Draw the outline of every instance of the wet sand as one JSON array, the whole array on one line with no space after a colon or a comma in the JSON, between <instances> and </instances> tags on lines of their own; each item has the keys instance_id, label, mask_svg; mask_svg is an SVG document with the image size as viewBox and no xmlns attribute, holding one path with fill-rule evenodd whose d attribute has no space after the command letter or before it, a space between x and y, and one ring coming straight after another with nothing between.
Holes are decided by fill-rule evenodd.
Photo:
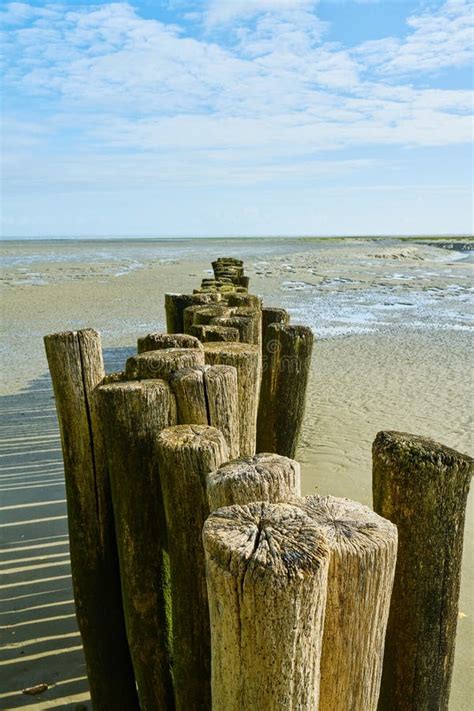
<instances>
[{"instance_id":1,"label":"wet sand","mask_svg":"<svg viewBox=\"0 0 474 711\"><path fill-rule=\"evenodd\" d=\"M379 429L397 429L427 435L472 455L469 420L473 389L468 367L472 314L468 293L472 285L472 260L466 259L465 240L453 250L438 242L389 240L340 240L334 243L242 240L229 243L207 240L191 250L186 242L172 248L156 244L79 247L70 258L71 245L24 246L6 245L7 266L3 274L3 326L2 353L4 378L1 427L4 468L1 481L2 537L7 552L1 565L6 570L0 619L8 627L2 659L9 683L0 693L0 708L72 708L87 701L87 684L73 610L67 552L67 531L59 440L42 341L44 333L87 326L101 330L109 369L119 368L141 334L164 327L163 295L167 291L190 291L208 271L211 257L226 254L244 257L253 292L261 294L268 305L281 305L291 310L293 322L310 324L317 333L304 427L298 457L302 464L304 492L332 493L371 503L370 448ZM467 711L474 692L472 674L473 507L471 497L466 530L464 562L451 710ZM52 687L39 697L21 695L21 689L45 681ZM63 249L64 259L54 261Z\"/></svg>"}]
</instances>

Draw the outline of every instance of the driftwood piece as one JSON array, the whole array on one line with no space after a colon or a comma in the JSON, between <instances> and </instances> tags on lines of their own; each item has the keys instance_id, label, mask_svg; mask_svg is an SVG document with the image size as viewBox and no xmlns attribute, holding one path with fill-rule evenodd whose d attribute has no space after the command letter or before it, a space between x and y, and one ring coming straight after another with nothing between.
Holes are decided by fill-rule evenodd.
<instances>
[{"instance_id":1,"label":"driftwood piece","mask_svg":"<svg viewBox=\"0 0 474 711\"><path fill-rule=\"evenodd\" d=\"M196 348L172 348L168 349L149 351L128 358L126 364L126 375L129 380L140 379L169 379L171 375L175 370L204 365L204 355L203 350Z\"/></svg>"},{"instance_id":2,"label":"driftwood piece","mask_svg":"<svg viewBox=\"0 0 474 711\"><path fill-rule=\"evenodd\" d=\"M258 416L257 439L257 451L273 452L290 457L294 457L296 450L304 412L307 383L310 368L313 340L313 333L308 327L271 324L267 327L265 346L268 356L262 375Z\"/></svg>"},{"instance_id":3,"label":"driftwood piece","mask_svg":"<svg viewBox=\"0 0 474 711\"><path fill-rule=\"evenodd\" d=\"M240 456L251 456L255 455L256 439L256 422L260 377L260 366L261 356L260 349L255 345L243 343L209 343L204 344L205 359L207 364L214 365L230 365L236 367L238 383Z\"/></svg>"},{"instance_id":4,"label":"driftwood piece","mask_svg":"<svg viewBox=\"0 0 474 711\"><path fill-rule=\"evenodd\" d=\"M300 474L300 467L297 461L275 454L260 453L252 457L236 459L225 464L208 476L208 497L211 511L221 507L236 504L242 505L257 501L265 501L273 503L283 501L287 501L292 497L299 497L301 493Z\"/></svg>"},{"instance_id":5,"label":"driftwood piece","mask_svg":"<svg viewBox=\"0 0 474 711\"><path fill-rule=\"evenodd\" d=\"M221 431L228 446L228 455L231 459L238 457L240 452L239 420L238 379L236 367L222 365L206 366L204 374L205 391L208 414L208 424Z\"/></svg>"},{"instance_id":6,"label":"driftwood piece","mask_svg":"<svg viewBox=\"0 0 474 711\"><path fill-rule=\"evenodd\" d=\"M44 341L55 397L62 444L67 500L71 566L77 620L82 639L92 701L96 710L108 711L111 707L137 709L138 703L133 672L125 630L111 496L102 436L98 423L96 402L93 390L104 378L103 360L99 334L91 329L47 335Z\"/></svg>"},{"instance_id":7,"label":"driftwood piece","mask_svg":"<svg viewBox=\"0 0 474 711\"><path fill-rule=\"evenodd\" d=\"M252 503L222 508L212 513L205 524L203 534L206 562L212 644L212 696L214 709L229 711L254 711L261 708L276 711L318 711L319 670L321 654L329 561L329 549L321 529L298 508L286 504Z\"/></svg>"},{"instance_id":8,"label":"driftwood piece","mask_svg":"<svg viewBox=\"0 0 474 711\"><path fill-rule=\"evenodd\" d=\"M203 524L209 512L206 489L208 473L219 467L228 457L227 446L222 434L213 427L190 425L180 425L162 431L157 438L159 466L166 514L171 575L173 630L173 673L177 711L206 711L211 708L210 685L210 628L205 575L204 554L201 536Z\"/></svg>"},{"instance_id":9,"label":"driftwood piece","mask_svg":"<svg viewBox=\"0 0 474 711\"><path fill-rule=\"evenodd\" d=\"M185 308L189 306L201 304L202 305L220 302L221 298L220 293L183 294L169 293L165 295L165 305L167 329L168 333L184 333L183 313Z\"/></svg>"},{"instance_id":10,"label":"driftwood piece","mask_svg":"<svg viewBox=\"0 0 474 711\"><path fill-rule=\"evenodd\" d=\"M207 366L202 366L195 368L185 368L174 372L170 379L170 385L176 397L178 424L185 424L208 425L208 410L204 382L204 372Z\"/></svg>"},{"instance_id":11,"label":"driftwood piece","mask_svg":"<svg viewBox=\"0 0 474 711\"><path fill-rule=\"evenodd\" d=\"M387 431L378 433L373 445L373 494L375 510L398 526L399 551L387 633L381 693L379 708L384 711L447 710L454 659L465 511L474 462L470 457L426 438L404 433Z\"/></svg>"},{"instance_id":12,"label":"driftwood piece","mask_svg":"<svg viewBox=\"0 0 474 711\"><path fill-rule=\"evenodd\" d=\"M173 395L168 384L161 380L143 380L102 386L98 388L112 491L120 563L123 598L128 640L137 683L141 710L174 709L174 704L169 643L170 631L169 608L170 600L169 567L166 550L166 528L156 450L156 436L164 428L176 424L176 411Z\"/></svg>"},{"instance_id":13,"label":"driftwood piece","mask_svg":"<svg viewBox=\"0 0 474 711\"><path fill-rule=\"evenodd\" d=\"M160 350L174 348L201 348L201 344L197 338L186 333L177 333L173 334L157 332L153 332L143 337L138 338L137 349L139 354L147 351Z\"/></svg>"},{"instance_id":14,"label":"driftwood piece","mask_svg":"<svg viewBox=\"0 0 474 711\"><path fill-rule=\"evenodd\" d=\"M350 500L328 496L309 496L299 499L290 499L290 503L301 508L325 533L331 552L328 581L328 590L321 665L321 689L319 711L342 711L353 710L376 711L381 680L384 645L397 553L397 527L364 505Z\"/></svg>"},{"instance_id":15,"label":"driftwood piece","mask_svg":"<svg viewBox=\"0 0 474 711\"><path fill-rule=\"evenodd\" d=\"M211 325L200 325L196 326L194 325L190 327L190 333L199 339L201 343L212 342L239 342L240 336L238 329L230 327Z\"/></svg>"}]
</instances>

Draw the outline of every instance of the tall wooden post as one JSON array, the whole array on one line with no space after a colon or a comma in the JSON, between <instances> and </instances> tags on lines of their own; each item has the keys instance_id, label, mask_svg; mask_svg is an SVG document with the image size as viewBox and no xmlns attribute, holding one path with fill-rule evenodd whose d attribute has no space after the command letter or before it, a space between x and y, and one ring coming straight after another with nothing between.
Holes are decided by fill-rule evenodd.
<instances>
[{"instance_id":1,"label":"tall wooden post","mask_svg":"<svg viewBox=\"0 0 474 711\"><path fill-rule=\"evenodd\" d=\"M206 489L208 473L219 467L228 457L227 446L222 434L213 427L190 425L180 425L163 430L157 438L159 466L166 514L171 575L173 630L173 671L177 711L206 711L211 708L210 683L210 630L205 573L204 554L201 535L203 525L209 511Z\"/></svg>"},{"instance_id":2,"label":"tall wooden post","mask_svg":"<svg viewBox=\"0 0 474 711\"><path fill-rule=\"evenodd\" d=\"M397 553L397 531L394 525L365 506L351 500L327 496L309 496L299 499L291 499L290 503L301 508L325 533L331 552L328 580L328 591L321 663L321 688L319 711L345 711L350 710L376 711L379 696L385 638Z\"/></svg>"},{"instance_id":3,"label":"tall wooden post","mask_svg":"<svg viewBox=\"0 0 474 711\"><path fill-rule=\"evenodd\" d=\"M171 656L169 644L171 622L169 618L170 592L166 528L159 473L157 463L156 436L163 428L176 424L176 409L173 395L168 384L161 380L144 380L105 385L98 388L112 490L127 633L142 711L168 710L174 708L173 686L171 672Z\"/></svg>"},{"instance_id":4,"label":"tall wooden post","mask_svg":"<svg viewBox=\"0 0 474 711\"><path fill-rule=\"evenodd\" d=\"M421 709L447 711L454 656L466 503L474 464L472 458L426 438L404 433L387 431L378 433L373 445L373 493L375 510L398 526L399 551L389 619L379 708L384 711L417 711Z\"/></svg>"},{"instance_id":5,"label":"tall wooden post","mask_svg":"<svg viewBox=\"0 0 474 711\"><path fill-rule=\"evenodd\" d=\"M196 367L204 365L204 352L199 348L171 348L169 349L149 351L128 358L126 364L126 375L129 380L142 379L163 379L168 380L174 371L183 368Z\"/></svg>"},{"instance_id":6,"label":"tall wooden post","mask_svg":"<svg viewBox=\"0 0 474 711\"><path fill-rule=\"evenodd\" d=\"M298 508L284 504L259 503L221 508L212 513L205 524L203 533L206 561L212 644L212 697L214 711L253 711L257 709L318 711L319 672L326 601L329 549L321 529Z\"/></svg>"},{"instance_id":7,"label":"tall wooden post","mask_svg":"<svg viewBox=\"0 0 474 711\"><path fill-rule=\"evenodd\" d=\"M270 324L266 330L266 341L265 345L267 356L262 374L257 431L257 451L273 452L294 458L296 450L304 412L306 393L313 343L313 334L309 328L302 326L289 326L281 324Z\"/></svg>"},{"instance_id":8,"label":"tall wooden post","mask_svg":"<svg viewBox=\"0 0 474 711\"><path fill-rule=\"evenodd\" d=\"M240 455L238 378L236 367L222 365L206 366L204 374L204 381L208 414L208 423L222 432L228 448L228 457L234 459Z\"/></svg>"},{"instance_id":9,"label":"tall wooden post","mask_svg":"<svg viewBox=\"0 0 474 711\"><path fill-rule=\"evenodd\" d=\"M92 700L95 710L104 711L115 708L139 709L133 672L125 630L112 505L103 442L98 420L94 389L104 377L103 360L99 334L91 329L47 335L44 339L45 348L52 380L61 435L66 487L72 576L77 620L82 639Z\"/></svg>"},{"instance_id":10,"label":"tall wooden post","mask_svg":"<svg viewBox=\"0 0 474 711\"><path fill-rule=\"evenodd\" d=\"M147 351L160 350L174 348L182 349L183 348L201 348L201 345L198 339L191 335L184 334L170 334L158 332L154 332L138 338L137 349L139 354Z\"/></svg>"},{"instance_id":11,"label":"tall wooden post","mask_svg":"<svg viewBox=\"0 0 474 711\"><path fill-rule=\"evenodd\" d=\"M225 464L208 476L208 495L211 512L221 507L236 504L244 505L256 501L265 501L273 503L283 501L287 501L292 497L299 497L301 493L300 484L300 467L297 461L274 454L261 453L252 457L236 459Z\"/></svg>"},{"instance_id":12,"label":"tall wooden post","mask_svg":"<svg viewBox=\"0 0 474 711\"><path fill-rule=\"evenodd\" d=\"M201 366L192 368L185 368L175 371L170 378L170 384L176 398L177 412L177 424L185 424L208 425L208 410L204 382L204 372L207 366Z\"/></svg>"},{"instance_id":13,"label":"tall wooden post","mask_svg":"<svg viewBox=\"0 0 474 711\"><path fill-rule=\"evenodd\" d=\"M212 325L201 325L197 326L193 325L190 329L190 333L199 339L201 343L210 342L240 342L240 335L238 329L231 327Z\"/></svg>"},{"instance_id":14,"label":"tall wooden post","mask_svg":"<svg viewBox=\"0 0 474 711\"><path fill-rule=\"evenodd\" d=\"M251 456L255 455L256 439L256 423L260 378L260 372L261 354L257 345L242 343L219 343L209 342L204 345L206 363L213 365L230 365L236 367L238 380L239 420L240 456Z\"/></svg>"},{"instance_id":15,"label":"tall wooden post","mask_svg":"<svg viewBox=\"0 0 474 711\"><path fill-rule=\"evenodd\" d=\"M183 313L185 308L192 305L218 303L221 299L220 293L204 293L191 295L185 294L169 293L165 295L165 305L167 328L168 333L184 333Z\"/></svg>"}]
</instances>

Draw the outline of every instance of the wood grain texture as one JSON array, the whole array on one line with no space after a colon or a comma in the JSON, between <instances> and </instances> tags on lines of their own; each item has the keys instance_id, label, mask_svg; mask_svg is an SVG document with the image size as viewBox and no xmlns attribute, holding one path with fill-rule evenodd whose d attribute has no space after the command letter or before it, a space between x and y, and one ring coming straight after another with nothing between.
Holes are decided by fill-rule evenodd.
<instances>
[{"instance_id":1,"label":"wood grain texture","mask_svg":"<svg viewBox=\"0 0 474 711\"><path fill-rule=\"evenodd\" d=\"M196 326L194 325L190 327L190 333L199 339L201 343L212 342L239 342L240 336L238 329L232 327L228 327L213 325L202 325Z\"/></svg>"},{"instance_id":2,"label":"wood grain texture","mask_svg":"<svg viewBox=\"0 0 474 711\"><path fill-rule=\"evenodd\" d=\"M254 343L254 334L255 328L253 319L249 316L237 315L231 315L226 317L217 317L213 318L210 325L218 326L237 329L239 333L239 341L243 343Z\"/></svg>"},{"instance_id":3,"label":"wood grain texture","mask_svg":"<svg viewBox=\"0 0 474 711\"><path fill-rule=\"evenodd\" d=\"M170 644L170 590L166 527L159 472L157 462L156 437L161 430L176 423L176 411L174 397L168 384L161 380L144 380L105 385L98 388L112 490L127 633L142 711L168 710L174 708Z\"/></svg>"},{"instance_id":4,"label":"wood grain texture","mask_svg":"<svg viewBox=\"0 0 474 711\"><path fill-rule=\"evenodd\" d=\"M208 409L204 381L204 375L207 365L194 368L185 368L174 372L170 379L170 384L176 398L177 412L177 420L178 424L186 424L209 425Z\"/></svg>"},{"instance_id":5,"label":"wood grain texture","mask_svg":"<svg viewBox=\"0 0 474 711\"><path fill-rule=\"evenodd\" d=\"M233 316L244 317L250 318L252 322L251 342L261 347L262 341L262 314L261 309L250 306L239 306L233 308Z\"/></svg>"},{"instance_id":6,"label":"wood grain texture","mask_svg":"<svg viewBox=\"0 0 474 711\"><path fill-rule=\"evenodd\" d=\"M292 497L299 497L301 493L300 474L300 465L294 460L274 454L261 453L251 457L236 459L225 464L208 476L208 497L211 511L221 507L236 504L246 504L257 501L265 501L273 503L285 501Z\"/></svg>"},{"instance_id":7,"label":"wood grain texture","mask_svg":"<svg viewBox=\"0 0 474 711\"><path fill-rule=\"evenodd\" d=\"M240 449L239 421L238 377L236 368L232 366L219 365L205 367L204 380L208 417L208 424L221 431L227 444L229 458L239 457Z\"/></svg>"},{"instance_id":8,"label":"wood grain texture","mask_svg":"<svg viewBox=\"0 0 474 711\"><path fill-rule=\"evenodd\" d=\"M454 655L462 556L465 510L473 467L472 458L426 438L404 433L387 431L378 433L373 445L373 497L375 510L398 526L399 552L387 632L386 647L379 708L385 711L447 711L448 707Z\"/></svg>"},{"instance_id":9,"label":"wood grain texture","mask_svg":"<svg viewBox=\"0 0 474 711\"><path fill-rule=\"evenodd\" d=\"M209 343L204 344L205 359L207 364L214 365L228 365L236 367L238 383L240 456L254 456L256 447L256 424L260 378L261 353L259 347L252 344L238 343Z\"/></svg>"},{"instance_id":10,"label":"wood grain texture","mask_svg":"<svg viewBox=\"0 0 474 711\"><path fill-rule=\"evenodd\" d=\"M244 506L236 505L215 510L206 521L203 533L205 551L212 641L212 695L214 711L254 711L261 708L276 711L318 711L319 671L322 643L329 562L329 549L321 529L298 508L286 504L252 503Z\"/></svg>"},{"instance_id":11,"label":"wood grain texture","mask_svg":"<svg viewBox=\"0 0 474 711\"><path fill-rule=\"evenodd\" d=\"M328 580L328 590L321 665L321 678L319 711L376 711L379 696L385 639L397 554L397 532L395 526L362 504L344 498L316 496L290 499L290 503L301 508L325 533L331 552Z\"/></svg>"},{"instance_id":12,"label":"wood grain texture","mask_svg":"<svg viewBox=\"0 0 474 711\"><path fill-rule=\"evenodd\" d=\"M216 303L220 301L221 297L219 293L184 294L172 293L167 293L165 296L165 305L167 329L168 333L175 333L179 334L184 333L184 328L183 313L185 308L192 305Z\"/></svg>"},{"instance_id":13,"label":"wood grain texture","mask_svg":"<svg viewBox=\"0 0 474 711\"><path fill-rule=\"evenodd\" d=\"M231 312L230 308L223 302L216 304L204 304L190 306L184 309L183 316L183 325L185 334L191 333L191 329L193 325L208 325L212 318L222 316L229 315Z\"/></svg>"},{"instance_id":14,"label":"wood grain texture","mask_svg":"<svg viewBox=\"0 0 474 711\"><path fill-rule=\"evenodd\" d=\"M149 351L128 358L126 364L126 375L129 380L142 379L163 379L168 380L171 376L173 372L179 369L191 367L196 367L204 365L204 354L203 350L195 348L169 348L169 349Z\"/></svg>"},{"instance_id":15,"label":"wood grain texture","mask_svg":"<svg viewBox=\"0 0 474 711\"><path fill-rule=\"evenodd\" d=\"M257 451L273 452L294 458L304 413L308 377L310 369L313 341L313 334L309 328L302 326L293 326L281 324L270 324L266 330L266 340L264 346L267 357L262 373L257 432Z\"/></svg>"},{"instance_id":16,"label":"wood grain texture","mask_svg":"<svg viewBox=\"0 0 474 711\"><path fill-rule=\"evenodd\" d=\"M157 332L154 332L138 338L137 345L137 350L139 354L147 351L160 350L172 348L200 348L202 347L198 339L186 333L177 333L173 334Z\"/></svg>"},{"instance_id":17,"label":"wood grain texture","mask_svg":"<svg viewBox=\"0 0 474 711\"><path fill-rule=\"evenodd\" d=\"M72 578L78 625L82 639L92 701L96 710L103 711L125 704L129 709L139 709L135 683L125 630L111 495L101 432L97 425L97 411L93 390L105 378L99 333L90 329L45 335L44 343L53 385L62 444L66 489Z\"/></svg>"},{"instance_id":18,"label":"wood grain texture","mask_svg":"<svg viewBox=\"0 0 474 711\"><path fill-rule=\"evenodd\" d=\"M231 307L252 307L256 309L262 309L262 300L259 296L252 294L245 293L239 294L238 292L234 294L230 294L227 298L227 304Z\"/></svg>"},{"instance_id":19,"label":"wood grain texture","mask_svg":"<svg viewBox=\"0 0 474 711\"><path fill-rule=\"evenodd\" d=\"M210 628L205 573L204 554L201 533L204 522L209 513L207 497L207 475L228 459L228 450L222 433L212 427L192 425L181 425L163 430L157 438L159 465L167 523L172 593L174 678L176 706L178 711L205 711L211 708L210 687Z\"/></svg>"}]
</instances>

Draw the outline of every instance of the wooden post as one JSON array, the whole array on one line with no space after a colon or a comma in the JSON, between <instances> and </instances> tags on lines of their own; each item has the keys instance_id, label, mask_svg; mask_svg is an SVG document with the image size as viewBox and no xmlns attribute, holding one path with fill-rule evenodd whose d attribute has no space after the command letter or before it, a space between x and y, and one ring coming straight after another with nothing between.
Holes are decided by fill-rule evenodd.
<instances>
[{"instance_id":1,"label":"wooden post","mask_svg":"<svg viewBox=\"0 0 474 711\"><path fill-rule=\"evenodd\" d=\"M183 328L185 333L191 333L191 329L193 325L207 325L211 322L212 318L231 314L231 309L224 304L212 304L210 305L194 305L185 308L183 312Z\"/></svg>"},{"instance_id":2,"label":"wooden post","mask_svg":"<svg viewBox=\"0 0 474 711\"><path fill-rule=\"evenodd\" d=\"M125 629L112 507L102 436L98 423L96 403L93 391L105 376L99 334L91 329L46 335L44 343L53 385L62 444L66 485L71 566L77 620L82 639L92 700L95 710L104 711L114 708L138 709L138 699Z\"/></svg>"},{"instance_id":3,"label":"wooden post","mask_svg":"<svg viewBox=\"0 0 474 711\"><path fill-rule=\"evenodd\" d=\"M169 565L165 550L167 546L166 528L159 473L157 463L156 436L163 428L176 424L176 411L174 397L168 384L161 380L145 380L106 385L98 388L111 483L119 553L123 596L127 633L142 711L174 709L174 704L169 643L171 621L169 617L170 598Z\"/></svg>"},{"instance_id":4,"label":"wooden post","mask_svg":"<svg viewBox=\"0 0 474 711\"><path fill-rule=\"evenodd\" d=\"M170 385L176 397L177 409L177 420L178 424L185 424L208 425L208 410L204 382L204 373L206 366L191 368L186 368L175 371L170 378Z\"/></svg>"},{"instance_id":5,"label":"wooden post","mask_svg":"<svg viewBox=\"0 0 474 711\"><path fill-rule=\"evenodd\" d=\"M167 328L168 333L184 333L183 312L186 307L199 304L209 304L218 302L222 299L219 293L206 293L189 295L185 294L169 293L165 295L165 305Z\"/></svg>"},{"instance_id":6,"label":"wooden post","mask_svg":"<svg viewBox=\"0 0 474 711\"><path fill-rule=\"evenodd\" d=\"M173 639L173 670L176 706L177 711L207 711L211 708L210 685L210 628L205 575L204 554L201 535L203 524L209 512L206 489L208 473L219 467L228 457L227 446L222 434L213 427L190 425L179 425L162 431L157 438L159 466L167 521L172 593Z\"/></svg>"},{"instance_id":7,"label":"wooden post","mask_svg":"<svg viewBox=\"0 0 474 711\"><path fill-rule=\"evenodd\" d=\"M224 365L206 366L204 374L204 381L208 414L208 423L222 432L228 447L228 458L233 459L240 455L239 419L238 379L236 367Z\"/></svg>"},{"instance_id":8,"label":"wooden post","mask_svg":"<svg viewBox=\"0 0 474 711\"><path fill-rule=\"evenodd\" d=\"M233 308L233 316L244 317L250 318L252 321L252 329L251 342L261 346L262 340L262 316L261 309L250 306L241 306Z\"/></svg>"},{"instance_id":9,"label":"wooden post","mask_svg":"<svg viewBox=\"0 0 474 711\"><path fill-rule=\"evenodd\" d=\"M212 325L229 328L234 328L238 330L239 334L239 341L243 343L254 343L254 323L251 317L239 315L232 315L225 317L216 317L212 319L211 324Z\"/></svg>"},{"instance_id":10,"label":"wooden post","mask_svg":"<svg viewBox=\"0 0 474 711\"><path fill-rule=\"evenodd\" d=\"M365 711L376 711L380 688L385 637L397 554L397 531L394 525L365 506L351 500L327 496L309 496L301 499L293 498L288 502L299 507L325 532L331 552L328 581L328 591L321 663L321 678L319 711L346 711L350 709Z\"/></svg>"},{"instance_id":11,"label":"wooden post","mask_svg":"<svg viewBox=\"0 0 474 711\"><path fill-rule=\"evenodd\" d=\"M227 299L227 303L229 307L252 307L255 309L262 309L262 301L261 297L252 294L244 293L235 293L229 295Z\"/></svg>"},{"instance_id":12,"label":"wooden post","mask_svg":"<svg viewBox=\"0 0 474 711\"><path fill-rule=\"evenodd\" d=\"M375 510L398 526L399 551L389 619L379 708L384 711L413 711L423 709L448 710L455 645L465 511L474 462L470 457L423 437L397 432L378 433L373 445L373 493Z\"/></svg>"},{"instance_id":13,"label":"wooden post","mask_svg":"<svg viewBox=\"0 0 474 711\"><path fill-rule=\"evenodd\" d=\"M236 504L244 505L256 501L265 501L273 503L283 501L287 501L292 497L300 497L301 493L300 482L300 467L297 461L278 455L262 453L251 457L238 459L227 463L208 476L208 497L211 511L221 507Z\"/></svg>"},{"instance_id":14,"label":"wooden post","mask_svg":"<svg viewBox=\"0 0 474 711\"><path fill-rule=\"evenodd\" d=\"M267 329L270 324L279 323L284 325L288 325L290 321L290 317L287 311L281 308L267 307L262 307L262 347L265 347L267 340Z\"/></svg>"},{"instance_id":15,"label":"wooden post","mask_svg":"<svg viewBox=\"0 0 474 711\"><path fill-rule=\"evenodd\" d=\"M304 412L307 382L310 368L313 342L313 334L309 328L302 326L292 326L280 324L271 324L267 327L265 348L268 355L262 374L257 433L257 451L273 452L293 458L296 450Z\"/></svg>"},{"instance_id":16,"label":"wooden post","mask_svg":"<svg viewBox=\"0 0 474 711\"><path fill-rule=\"evenodd\" d=\"M202 350L197 348L169 348L171 349L157 350L145 352L127 359L126 366L126 375L129 380L150 378L155 379L168 379L174 371L182 368L195 367L204 365L204 355Z\"/></svg>"},{"instance_id":17,"label":"wooden post","mask_svg":"<svg viewBox=\"0 0 474 711\"><path fill-rule=\"evenodd\" d=\"M238 384L240 456L251 456L255 455L256 437L256 422L260 377L260 368L261 354L257 345L242 343L216 343L210 342L204 344L205 359L207 364L214 365L230 365L235 367L237 371Z\"/></svg>"},{"instance_id":18,"label":"wooden post","mask_svg":"<svg viewBox=\"0 0 474 711\"><path fill-rule=\"evenodd\" d=\"M259 502L222 508L212 513L205 524L203 534L206 562L212 644L212 698L214 711L254 711L258 709L276 711L298 710L318 711L319 672L326 601L329 552L327 542L319 527L298 508L284 504L273 504Z\"/></svg>"},{"instance_id":19,"label":"wooden post","mask_svg":"<svg viewBox=\"0 0 474 711\"><path fill-rule=\"evenodd\" d=\"M189 331L203 343L212 341L217 342L239 342L240 337L238 329L230 327L211 325L201 325L197 326L192 326Z\"/></svg>"},{"instance_id":20,"label":"wooden post","mask_svg":"<svg viewBox=\"0 0 474 711\"><path fill-rule=\"evenodd\" d=\"M169 334L156 332L145 335L147 336L138 338L137 349L139 354L145 352L156 350L160 350L172 348L201 348L201 344L198 339L193 336L185 334Z\"/></svg>"}]
</instances>

